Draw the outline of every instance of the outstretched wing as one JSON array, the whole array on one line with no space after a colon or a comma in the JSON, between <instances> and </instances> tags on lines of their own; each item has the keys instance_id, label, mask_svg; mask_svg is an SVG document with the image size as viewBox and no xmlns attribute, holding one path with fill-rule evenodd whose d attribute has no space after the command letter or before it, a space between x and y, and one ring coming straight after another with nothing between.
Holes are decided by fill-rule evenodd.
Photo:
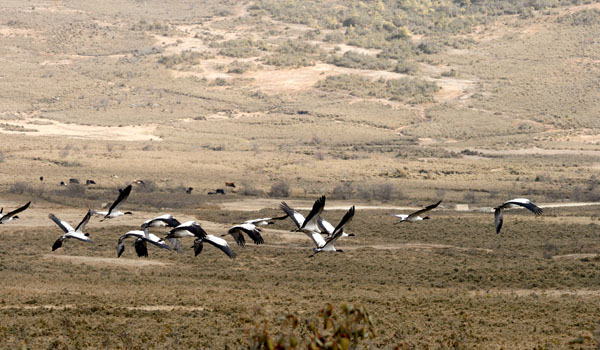
<instances>
[{"instance_id":1,"label":"outstretched wing","mask_svg":"<svg viewBox=\"0 0 600 350\"><path fill-rule=\"evenodd\" d=\"M338 224L333 232L327 237L326 242L328 244L335 242L338 238L342 236L344 229L345 226L349 223L350 223L354 216L355 212L355 206L352 206L344 216Z\"/></svg>"},{"instance_id":2,"label":"outstretched wing","mask_svg":"<svg viewBox=\"0 0 600 350\"><path fill-rule=\"evenodd\" d=\"M53 214L49 214L49 218L53 221L66 233L73 232L74 230L70 224L58 218Z\"/></svg>"},{"instance_id":3,"label":"outstretched wing","mask_svg":"<svg viewBox=\"0 0 600 350\"><path fill-rule=\"evenodd\" d=\"M299 229L302 226L305 220L304 216L292 208L288 206L286 202L281 202L280 207L286 214L288 216L289 216Z\"/></svg>"},{"instance_id":4,"label":"outstretched wing","mask_svg":"<svg viewBox=\"0 0 600 350\"><path fill-rule=\"evenodd\" d=\"M436 203L428 206L409 215L408 218L412 218L418 216L419 216L437 207L443 201L441 200Z\"/></svg>"},{"instance_id":5,"label":"outstretched wing","mask_svg":"<svg viewBox=\"0 0 600 350\"><path fill-rule=\"evenodd\" d=\"M142 238L143 239L148 242L152 243L154 245L164 249L171 250L171 248L164 240L157 236L151 233L148 234L148 235Z\"/></svg>"},{"instance_id":6,"label":"outstretched wing","mask_svg":"<svg viewBox=\"0 0 600 350\"><path fill-rule=\"evenodd\" d=\"M132 189L132 185L128 185L125 189L119 189L119 195L117 199L110 207L108 212L111 213L113 210L118 209L122 202L126 200L130 194Z\"/></svg>"},{"instance_id":7,"label":"outstretched wing","mask_svg":"<svg viewBox=\"0 0 600 350\"><path fill-rule=\"evenodd\" d=\"M228 232L234 239L238 245L244 247L245 245L245 239L243 235L243 231L240 226L234 226L228 230Z\"/></svg>"},{"instance_id":8,"label":"outstretched wing","mask_svg":"<svg viewBox=\"0 0 600 350\"><path fill-rule=\"evenodd\" d=\"M309 213L301 227L303 229L311 231L320 232L318 227L317 222L318 217L322 214L325 204L326 198L323 196L316 200L310 213Z\"/></svg>"},{"instance_id":9,"label":"outstretched wing","mask_svg":"<svg viewBox=\"0 0 600 350\"><path fill-rule=\"evenodd\" d=\"M253 241L256 245L264 244L264 240L260 233L260 232L258 229L250 230L243 229Z\"/></svg>"},{"instance_id":10,"label":"outstretched wing","mask_svg":"<svg viewBox=\"0 0 600 350\"><path fill-rule=\"evenodd\" d=\"M508 204L521 206L526 208L532 212L537 216L539 216L543 214L543 210L539 207L530 201L526 199L522 198L517 198L519 199L515 199L505 202L503 206Z\"/></svg>"},{"instance_id":11,"label":"outstretched wing","mask_svg":"<svg viewBox=\"0 0 600 350\"><path fill-rule=\"evenodd\" d=\"M229 257L233 259L238 255L235 253L224 239L217 237L213 235L207 235L203 240L208 243L214 246L222 251Z\"/></svg>"},{"instance_id":12,"label":"outstretched wing","mask_svg":"<svg viewBox=\"0 0 600 350\"><path fill-rule=\"evenodd\" d=\"M5 215L3 217L9 218L27 209L29 206L31 202L30 200L28 203L27 203L23 206L10 212L9 212Z\"/></svg>"},{"instance_id":13,"label":"outstretched wing","mask_svg":"<svg viewBox=\"0 0 600 350\"><path fill-rule=\"evenodd\" d=\"M335 228L335 227L321 217L319 217L317 221L317 223L321 231L327 233L327 234L331 234L334 232Z\"/></svg>"},{"instance_id":14,"label":"outstretched wing","mask_svg":"<svg viewBox=\"0 0 600 350\"><path fill-rule=\"evenodd\" d=\"M92 213L91 209L90 211L89 209L87 213L84 217L81 222L77 226L75 231L81 233L82 233L85 227L85 226L89 221L91 217Z\"/></svg>"}]
</instances>

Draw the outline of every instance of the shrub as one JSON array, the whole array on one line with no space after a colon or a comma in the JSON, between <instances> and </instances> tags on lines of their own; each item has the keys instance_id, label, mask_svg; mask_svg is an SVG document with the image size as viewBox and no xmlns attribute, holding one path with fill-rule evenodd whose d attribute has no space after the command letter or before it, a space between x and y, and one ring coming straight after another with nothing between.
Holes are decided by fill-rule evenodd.
<instances>
[{"instance_id":1,"label":"shrub","mask_svg":"<svg viewBox=\"0 0 600 350\"><path fill-rule=\"evenodd\" d=\"M280 180L272 185L270 190L268 194L272 197L288 197L290 193L290 185L284 180Z\"/></svg>"},{"instance_id":2,"label":"shrub","mask_svg":"<svg viewBox=\"0 0 600 350\"><path fill-rule=\"evenodd\" d=\"M18 194L31 193L35 192L34 188L29 184L25 182L16 182L9 188L9 192L11 193Z\"/></svg>"},{"instance_id":3,"label":"shrub","mask_svg":"<svg viewBox=\"0 0 600 350\"><path fill-rule=\"evenodd\" d=\"M69 184L67 187L62 190L59 190L55 191L55 194L66 197L70 197L83 198L85 193L85 186L84 186L80 184Z\"/></svg>"},{"instance_id":4,"label":"shrub","mask_svg":"<svg viewBox=\"0 0 600 350\"><path fill-rule=\"evenodd\" d=\"M168 68L171 68L177 65L181 65L185 64L191 66L199 64L201 59L206 58L202 53L187 51L185 51L179 54L168 56L161 56L157 62L164 65Z\"/></svg>"},{"instance_id":5,"label":"shrub","mask_svg":"<svg viewBox=\"0 0 600 350\"><path fill-rule=\"evenodd\" d=\"M267 44L263 41L256 41L250 38L244 38L240 39L235 39L217 43L212 43L211 46L220 48L219 54L226 56L238 58L245 58L254 57L259 55L260 51L267 51Z\"/></svg>"},{"instance_id":6,"label":"shrub","mask_svg":"<svg viewBox=\"0 0 600 350\"><path fill-rule=\"evenodd\" d=\"M435 83L415 78L406 78L386 80L382 78L374 81L370 79L354 74L343 74L345 75L330 76L323 80L317 81L316 88L327 91L346 91L354 96L366 98L382 98L392 100L405 101L411 103L420 103L434 100L432 95L440 89Z\"/></svg>"},{"instance_id":7,"label":"shrub","mask_svg":"<svg viewBox=\"0 0 600 350\"><path fill-rule=\"evenodd\" d=\"M327 63L342 67L358 69L383 70L389 70L394 66L393 62L389 60L384 58L380 58L366 54L359 53L354 51L346 51L341 57L333 55L328 58Z\"/></svg>"},{"instance_id":8,"label":"shrub","mask_svg":"<svg viewBox=\"0 0 600 350\"><path fill-rule=\"evenodd\" d=\"M417 48L418 52L426 54L433 54L441 52L443 48L442 45L436 42L428 41L424 41L418 45Z\"/></svg>"},{"instance_id":9,"label":"shrub","mask_svg":"<svg viewBox=\"0 0 600 350\"><path fill-rule=\"evenodd\" d=\"M388 183L382 184L375 184L365 185L358 187L358 196L363 199L368 200L372 200L389 201L393 199L400 199L404 197L404 194L400 190L396 189L393 185Z\"/></svg>"},{"instance_id":10,"label":"shrub","mask_svg":"<svg viewBox=\"0 0 600 350\"><path fill-rule=\"evenodd\" d=\"M349 199L351 198L354 191L354 187L352 183L353 182L346 182L342 184L335 187L334 188L330 196L331 199Z\"/></svg>"},{"instance_id":11,"label":"shrub","mask_svg":"<svg viewBox=\"0 0 600 350\"><path fill-rule=\"evenodd\" d=\"M247 196L258 196L265 193L257 189L251 184L244 180L241 184L240 188L241 188L239 193L242 195Z\"/></svg>"},{"instance_id":12,"label":"shrub","mask_svg":"<svg viewBox=\"0 0 600 350\"><path fill-rule=\"evenodd\" d=\"M371 339L375 337L375 330L371 319L365 308L342 305L340 313L335 311L334 307L330 304L321 310L316 320L307 320L301 321L296 315L288 314L284 319L281 333L275 336L271 335L268 322L264 321L264 327L257 326L255 332L250 336L248 349L277 349L281 350L303 348L317 350L332 349L357 349L365 339Z\"/></svg>"},{"instance_id":13,"label":"shrub","mask_svg":"<svg viewBox=\"0 0 600 350\"><path fill-rule=\"evenodd\" d=\"M411 75L415 75L418 71L418 66L416 63L407 61L398 61L393 69L394 72L404 74Z\"/></svg>"},{"instance_id":14,"label":"shrub","mask_svg":"<svg viewBox=\"0 0 600 350\"><path fill-rule=\"evenodd\" d=\"M596 9L592 9L590 10L583 10L570 14L560 17L556 20L560 23L566 23L575 26L586 26L595 24L600 23L600 10Z\"/></svg>"},{"instance_id":15,"label":"shrub","mask_svg":"<svg viewBox=\"0 0 600 350\"><path fill-rule=\"evenodd\" d=\"M255 65L253 63L249 62L244 62L238 61L236 60L229 64L227 68L227 73L240 74L242 74L250 70L254 69Z\"/></svg>"},{"instance_id":16,"label":"shrub","mask_svg":"<svg viewBox=\"0 0 600 350\"><path fill-rule=\"evenodd\" d=\"M4 153L0 151L0 163L3 163L5 158L4 155Z\"/></svg>"}]
</instances>

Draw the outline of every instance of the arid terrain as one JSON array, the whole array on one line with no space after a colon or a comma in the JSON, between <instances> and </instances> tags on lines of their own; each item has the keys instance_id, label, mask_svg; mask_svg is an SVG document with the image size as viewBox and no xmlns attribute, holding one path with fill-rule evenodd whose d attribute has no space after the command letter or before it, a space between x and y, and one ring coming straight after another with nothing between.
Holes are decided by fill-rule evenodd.
<instances>
[{"instance_id":1,"label":"arid terrain","mask_svg":"<svg viewBox=\"0 0 600 350\"><path fill-rule=\"evenodd\" d=\"M243 348L266 319L276 334L287 313L310 320L328 304L362 305L371 315L377 336L361 345L367 348L412 349L596 349L600 340L600 204L600 3L591 1L349 1L129 0L125 1L3 0L0 5L0 203L5 213L31 200L33 205L15 221L0 226L0 348L107 349ZM231 225L262 216L280 215L279 204L283 199L306 214L320 195L327 195L326 219L335 224L352 204L358 210L347 230L357 235L338 241L344 253L311 255L311 241L287 220L265 229L265 245L238 247L226 236L238 256L234 261L209 246L196 258L185 240L185 254L150 248L149 258L137 258L129 244L122 258L115 257L118 236L163 212L201 223L207 232L221 236ZM50 248L61 231L47 216L51 212L75 225L88 210L110 206L119 188L136 179L144 180L122 207L135 215L101 222L95 217L87 226L95 245L70 241L53 253ZM492 208L514 197L527 197L545 209L542 218L520 209L507 212L502 234L494 233ZM393 224L391 213L407 213L442 199L442 207L430 213L433 219L415 224Z\"/></svg>"}]
</instances>

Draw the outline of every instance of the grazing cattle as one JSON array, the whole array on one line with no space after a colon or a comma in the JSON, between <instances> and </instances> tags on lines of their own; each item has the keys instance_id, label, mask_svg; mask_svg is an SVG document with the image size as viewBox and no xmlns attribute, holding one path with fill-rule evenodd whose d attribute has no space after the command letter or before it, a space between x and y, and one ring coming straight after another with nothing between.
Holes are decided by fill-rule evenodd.
<instances>
[{"instance_id":1,"label":"grazing cattle","mask_svg":"<svg viewBox=\"0 0 600 350\"><path fill-rule=\"evenodd\" d=\"M88 179L87 181L86 179L86 185L94 185L97 183L93 180Z\"/></svg>"},{"instance_id":2,"label":"grazing cattle","mask_svg":"<svg viewBox=\"0 0 600 350\"><path fill-rule=\"evenodd\" d=\"M225 182L225 185L229 187L235 188L236 187L234 183L232 182Z\"/></svg>"},{"instance_id":3,"label":"grazing cattle","mask_svg":"<svg viewBox=\"0 0 600 350\"><path fill-rule=\"evenodd\" d=\"M60 186L66 186L66 183L63 181L61 181L60 184Z\"/></svg>"},{"instance_id":4,"label":"grazing cattle","mask_svg":"<svg viewBox=\"0 0 600 350\"><path fill-rule=\"evenodd\" d=\"M193 190L193 187L190 187L186 189L186 193L189 194L191 194Z\"/></svg>"},{"instance_id":5,"label":"grazing cattle","mask_svg":"<svg viewBox=\"0 0 600 350\"><path fill-rule=\"evenodd\" d=\"M70 184L80 184L80 181L78 179L74 178L70 178L69 181Z\"/></svg>"},{"instance_id":6,"label":"grazing cattle","mask_svg":"<svg viewBox=\"0 0 600 350\"><path fill-rule=\"evenodd\" d=\"M217 192L210 191L206 194L211 195L215 195L216 193Z\"/></svg>"},{"instance_id":7,"label":"grazing cattle","mask_svg":"<svg viewBox=\"0 0 600 350\"><path fill-rule=\"evenodd\" d=\"M225 195L225 191L222 189L216 189L216 192L214 193L219 194Z\"/></svg>"}]
</instances>

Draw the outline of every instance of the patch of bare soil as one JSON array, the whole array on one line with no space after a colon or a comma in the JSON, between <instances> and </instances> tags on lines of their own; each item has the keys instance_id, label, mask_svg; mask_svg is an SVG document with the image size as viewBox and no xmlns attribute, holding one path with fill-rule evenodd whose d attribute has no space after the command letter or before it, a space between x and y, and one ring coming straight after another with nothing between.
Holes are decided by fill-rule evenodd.
<instances>
[{"instance_id":1,"label":"patch of bare soil","mask_svg":"<svg viewBox=\"0 0 600 350\"><path fill-rule=\"evenodd\" d=\"M94 126L90 125L70 124L60 122L47 119L33 118L29 118L24 120L7 121L6 124L15 126L17 128L23 127L25 131L18 131L8 130L0 128L0 133L11 134L25 134L31 136L58 136L71 138L120 141L162 141L159 137L151 134L155 131L157 125L128 126L118 127Z\"/></svg>"},{"instance_id":2,"label":"patch of bare soil","mask_svg":"<svg viewBox=\"0 0 600 350\"><path fill-rule=\"evenodd\" d=\"M43 257L50 259L57 259L75 263L82 263L97 266L108 266L131 267L150 267L148 266L157 267L162 267L170 265L170 264L154 260L131 259L123 258L107 258L101 257L79 256L73 256L49 254L44 254Z\"/></svg>"}]
</instances>

